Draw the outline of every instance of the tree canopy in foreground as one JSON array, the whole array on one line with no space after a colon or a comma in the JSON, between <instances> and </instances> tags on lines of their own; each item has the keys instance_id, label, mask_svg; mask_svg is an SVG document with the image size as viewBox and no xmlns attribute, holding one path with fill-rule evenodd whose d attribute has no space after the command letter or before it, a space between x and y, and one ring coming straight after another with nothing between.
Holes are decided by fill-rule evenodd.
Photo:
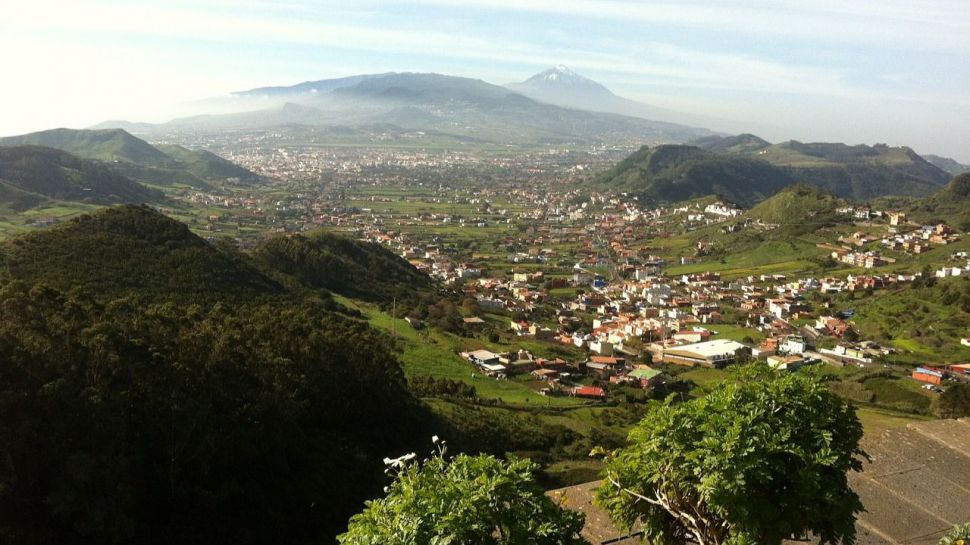
<instances>
[{"instance_id":1,"label":"tree canopy in foreground","mask_svg":"<svg viewBox=\"0 0 970 545\"><path fill-rule=\"evenodd\" d=\"M629 445L608 456L605 482L597 493L597 501L625 528L641 523L646 539L657 545L679 545L691 540L701 545L744 544L775 545L790 537L812 532L824 543L840 542L851 545L855 541L854 520L863 505L847 483L848 470L861 470L860 440L864 431L852 407L831 392L820 377L811 373L779 374L760 364L743 368L734 380L726 381L705 397L680 404L668 402L656 405L629 435Z\"/></svg>"},{"instance_id":2,"label":"tree canopy in foreground","mask_svg":"<svg viewBox=\"0 0 970 545\"><path fill-rule=\"evenodd\" d=\"M582 514L563 509L543 493L534 478L535 464L525 460L504 461L488 455L460 455L447 460L443 448L424 462L413 462L413 454L394 460L384 460L396 474L393 482L386 490L386 497L369 502L364 511L351 519L347 532L337 539L344 545L579 545L587 543L579 534L585 520Z\"/></svg>"}]
</instances>

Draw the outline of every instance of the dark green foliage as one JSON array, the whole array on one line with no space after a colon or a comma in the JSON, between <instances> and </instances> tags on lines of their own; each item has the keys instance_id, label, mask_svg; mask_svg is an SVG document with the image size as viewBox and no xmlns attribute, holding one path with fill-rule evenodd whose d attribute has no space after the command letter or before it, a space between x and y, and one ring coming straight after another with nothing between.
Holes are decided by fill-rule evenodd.
<instances>
[{"instance_id":1,"label":"dark green foliage","mask_svg":"<svg viewBox=\"0 0 970 545\"><path fill-rule=\"evenodd\" d=\"M103 304L41 286L30 288L16 281L0 289L0 541L14 544L81 543L326 543L342 528L352 511L382 486L381 457L408 447L408 438L430 434L421 423L428 419L406 390L403 375L386 339L362 323L339 318L321 307L308 304L215 305L206 311L197 306L155 305L131 297Z\"/></svg>"},{"instance_id":2,"label":"dark green foliage","mask_svg":"<svg viewBox=\"0 0 970 545\"><path fill-rule=\"evenodd\" d=\"M262 295L280 294L283 290L278 284L245 262L242 256L229 249L215 247L189 231L188 227L146 206L128 206L104 209L93 215L83 215L64 225L10 240L0 249L3 265L12 277L31 283L44 283L62 290L77 289L107 299L130 293L156 299L175 299L194 302L248 299Z\"/></svg>"},{"instance_id":3,"label":"dark green foliage","mask_svg":"<svg viewBox=\"0 0 970 545\"><path fill-rule=\"evenodd\" d=\"M323 288L333 292L369 301L374 301L389 305L395 297L399 304L414 301L417 296L430 290L433 285L429 277L421 273L403 259L380 246L329 233L322 233L313 235L280 236L269 239L254 250L253 256L263 268L275 270L295 278L305 285L314 288Z\"/></svg>"},{"instance_id":4,"label":"dark green foliage","mask_svg":"<svg viewBox=\"0 0 970 545\"><path fill-rule=\"evenodd\" d=\"M964 383L954 383L949 386L940 396L938 404L938 411L941 417L946 418L957 418L970 417L970 384Z\"/></svg>"},{"instance_id":5,"label":"dark green foliage","mask_svg":"<svg viewBox=\"0 0 970 545\"><path fill-rule=\"evenodd\" d=\"M534 458L533 453L548 453L554 450L561 452L579 439L579 435L565 426L548 424L533 412L497 407L488 407L455 401L444 406L438 406L437 412L442 418L441 428L446 436L453 438L454 446L464 452L484 452L500 455L510 452L526 453ZM580 457L588 455L588 447L585 452L579 453Z\"/></svg>"},{"instance_id":6,"label":"dark green foliage","mask_svg":"<svg viewBox=\"0 0 970 545\"><path fill-rule=\"evenodd\" d=\"M408 381L409 387L413 394L419 397L432 397L473 399L477 397L475 388L467 383L446 378L437 378L430 376L421 375L412 377Z\"/></svg>"},{"instance_id":7,"label":"dark green foliage","mask_svg":"<svg viewBox=\"0 0 970 545\"><path fill-rule=\"evenodd\" d=\"M36 146L0 147L0 203L7 203L18 209L25 209L40 203L47 198L62 200L88 202L97 204L136 203L159 200L163 198L161 193L147 188L111 170L98 162L82 159L55 149Z\"/></svg>"},{"instance_id":8,"label":"dark green foliage","mask_svg":"<svg viewBox=\"0 0 970 545\"><path fill-rule=\"evenodd\" d=\"M785 539L811 531L824 543L855 543L855 516L863 507L857 495L848 486L847 471L861 469L859 442L864 432L853 408L830 392L819 376L804 373L778 374L762 364L742 368L735 380L721 382L708 396L677 405L669 401L656 405L630 433L628 446L608 456L606 478L596 497L618 523L627 527L641 521L647 539L658 545L678 545L691 541L704 545L723 544L779 545Z\"/></svg>"}]
</instances>

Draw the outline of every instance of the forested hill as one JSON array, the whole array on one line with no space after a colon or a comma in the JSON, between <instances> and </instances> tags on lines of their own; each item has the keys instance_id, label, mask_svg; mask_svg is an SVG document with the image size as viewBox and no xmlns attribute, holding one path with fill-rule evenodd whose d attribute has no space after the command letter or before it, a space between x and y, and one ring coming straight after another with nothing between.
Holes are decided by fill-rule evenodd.
<instances>
[{"instance_id":1,"label":"forested hill","mask_svg":"<svg viewBox=\"0 0 970 545\"><path fill-rule=\"evenodd\" d=\"M80 157L108 162L125 162L158 167L174 168L178 166L176 160L144 141L120 129L94 130L53 129L17 136L0 138L0 146L14 146L31 145L44 146L59 149Z\"/></svg>"},{"instance_id":2,"label":"forested hill","mask_svg":"<svg viewBox=\"0 0 970 545\"><path fill-rule=\"evenodd\" d=\"M359 321L345 318L309 301L234 305L142 304L127 298L101 304L80 293L0 281L0 510L0 542L13 545L52 545L64 543L165 543L196 544L331 543L351 515L386 484L382 457L415 450L433 434L428 413L410 394L386 337Z\"/></svg>"},{"instance_id":3,"label":"forested hill","mask_svg":"<svg viewBox=\"0 0 970 545\"><path fill-rule=\"evenodd\" d=\"M87 202L98 204L137 203L159 200L163 197L160 192L148 188L113 171L99 162L82 159L60 150L38 146L18 146L14 147L0 147L0 204L5 204L15 209L26 209L51 199Z\"/></svg>"},{"instance_id":4,"label":"forested hill","mask_svg":"<svg viewBox=\"0 0 970 545\"><path fill-rule=\"evenodd\" d=\"M786 188L757 205L743 215L743 220L752 219L779 226L773 236L794 237L817 230L824 226L836 224L840 221L835 209L848 203L826 191L810 185L800 184Z\"/></svg>"},{"instance_id":5,"label":"forested hill","mask_svg":"<svg viewBox=\"0 0 970 545\"><path fill-rule=\"evenodd\" d=\"M948 185L937 193L926 198L911 200L901 203L891 203L896 207L906 210L914 219L927 222L938 221L946 222L963 230L970 228L970 173L965 173L954 177Z\"/></svg>"},{"instance_id":6,"label":"forested hill","mask_svg":"<svg viewBox=\"0 0 970 545\"><path fill-rule=\"evenodd\" d=\"M431 278L417 270L403 259L382 247L337 235L320 233L307 236L277 236L262 243L253 252L254 257L264 270L273 270L296 279L309 288L321 288L344 295L369 301L387 304L394 298L411 302L418 295L430 292L432 285Z\"/></svg>"},{"instance_id":7,"label":"forested hill","mask_svg":"<svg viewBox=\"0 0 970 545\"><path fill-rule=\"evenodd\" d=\"M842 197L863 200L889 195L926 196L932 194L947 183L950 175L906 146L892 147L884 144L868 145L851 145L825 142L805 143L794 140L772 144L754 135L746 134L729 137L712 136L694 142L697 146L712 152L761 159L784 170L797 182L809 183L821 187Z\"/></svg>"},{"instance_id":8,"label":"forested hill","mask_svg":"<svg viewBox=\"0 0 970 545\"><path fill-rule=\"evenodd\" d=\"M54 129L24 135L0 138L0 148L29 145L47 147L61 150L81 158L103 162L112 169L134 180L164 186L179 184L197 187L208 187L210 183L220 183L229 180L239 183L259 182L264 179L243 167L207 151L201 150L190 150L181 146L169 145L155 146L120 129L86 130Z\"/></svg>"},{"instance_id":9,"label":"forested hill","mask_svg":"<svg viewBox=\"0 0 970 545\"><path fill-rule=\"evenodd\" d=\"M84 216L56 228L8 240L0 251L0 542L16 545L75 543L174 543L195 544L332 543L351 515L387 483L382 458L423 448L433 433L445 433L429 410L410 393L388 336L351 317L326 297L303 297L315 286L380 296L387 284L406 278L420 286L428 283L402 271L411 266L381 248L332 237L270 241L258 260L204 241L182 224L144 206L120 206ZM351 278L313 269L317 267L349 267ZM279 260L287 274L270 267Z\"/></svg>"},{"instance_id":10,"label":"forested hill","mask_svg":"<svg viewBox=\"0 0 970 545\"><path fill-rule=\"evenodd\" d=\"M184 225L146 206L127 205L103 210L91 215L83 215L63 225L9 240L0 247L4 267L8 274L29 284L42 283L63 290L78 289L105 299L131 294L152 299L175 299L194 302L203 301L245 300L282 293L284 289L265 274L246 262L242 255L230 248L218 248L195 235Z\"/></svg>"},{"instance_id":11,"label":"forested hill","mask_svg":"<svg viewBox=\"0 0 970 545\"><path fill-rule=\"evenodd\" d=\"M666 145L653 148L644 147L593 181L594 187L606 190L630 192L652 201L665 202L677 202L710 195L716 195L733 202L747 206L772 195L783 188L794 183L794 179L783 170L762 160L737 155L717 154L691 146Z\"/></svg>"}]
</instances>

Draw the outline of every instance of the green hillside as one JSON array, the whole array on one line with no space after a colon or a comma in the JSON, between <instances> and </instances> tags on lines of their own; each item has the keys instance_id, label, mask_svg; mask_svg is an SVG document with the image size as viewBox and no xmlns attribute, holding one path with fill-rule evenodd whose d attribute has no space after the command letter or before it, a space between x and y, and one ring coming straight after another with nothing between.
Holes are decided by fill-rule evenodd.
<instances>
[{"instance_id":1,"label":"green hillside","mask_svg":"<svg viewBox=\"0 0 970 545\"><path fill-rule=\"evenodd\" d=\"M147 188L115 172L98 162L82 159L59 150L37 146L20 146L16 147L0 147L0 202L20 211L35 206L48 199L85 202L98 204L135 203L158 200L163 196L158 192Z\"/></svg>"},{"instance_id":2,"label":"green hillside","mask_svg":"<svg viewBox=\"0 0 970 545\"><path fill-rule=\"evenodd\" d=\"M644 147L593 181L594 187L634 193L648 200L663 202L677 202L710 195L718 195L722 198L746 206L750 206L791 184L793 180L782 170L761 160L737 155L720 155L691 146L664 145L653 148Z\"/></svg>"},{"instance_id":3,"label":"green hillside","mask_svg":"<svg viewBox=\"0 0 970 545\"><path fill-rule=\"evenodd\" d=\"M912 199L904 201L890 202L894 207L908 212L912 219L929 223L940 221L948 223L964 230L970 228L970 173L965 173L953 178L947 186L932 196L921 199Z\"/></svg>"},{"instance_id":4,"label":"green hillside","mask_svg":"<svg viewBox=\"0 0 970 545\"><path fill-rule=\"evenodd\" d=\"M253 252L253 256L264 270L277 272L294 278L305 286L312 288L321 288L350 297L371 301L387 303L394 298L411 302L420 294L429 292L432 286L430 278L418 271L403 259L380 246L329 233L320 233L307 236L300 235L274 237L260 244Z\"/></svg>"},{"instance_id":5,"label":"green hillside","mask_svg":"<svg viewBox=\"0 0 970 545\"><path fill-rule=\"evenodd\" d=\"M0 138L0 146L10 146L33 145L55 148L86 159L94 159L109 162L126 162L149 166L169 168L177 168L178 164L174 159L146 142L120 129L93 130L54 129L18 136Z\"/></svg>"},{"instance_id":6,"label":"green hillside","mask_svg":"<svg viewBox=\"0 0 970 545\"><path fill-rule=\"evenodd\" d=\"M786 228L786 232L801 230L810 231L820 225L831 225L838 221L834 210L847 202L819 188L807 185L795 185L784 189L770 198L762 202L744 214L743 218L760 220L769 224L776 224Z\"/></svg>"},{"instance_id":7,"label":"green hillside","mask_svg":"<svg viewBox=\"0 0 970 545\"><path fill-rule=\"evenodd\" d=\"M720 153L751 153L760 151L772 145L769 142L753 134L746 133L734 136L726 136L714 135L696 140L690 144L709 151Z\"/></svg>"},{"instance_id":8,"label":"green hillside","mask_svg":"<svg viewBox=\"0 0 970 545\"><path fill-rule=\"evenodd\" d=\"M206 150L191 150L181 146L173 145L157 145L155 147L181 163L189 173L203 180L214 181L234 178L243 183L249 183L261 181L264 179L245 168Z\"/></svg>"},{"instance_id":9,"label":"green hillside","mask_svg":"<svg viewBox=\"0 0 970 545\"><path fill-rule=\"evenodd\" d=\"M938 167L955 176L963 173L970 172L970 165L963 164L951 158L929 154L925 154L921 156L933 165Z\"/></svg>"},{"instance_id":10,"label":"green hillside","mask_svg":"<svg viewBox=\"0 0 970 545\"><path fill-rule=\"evenodd\" d=\"M210 182L222 182L229 178L235 178L244 183L261 181L261 177L244 168L207 151L191 150L175 145L154 146L120 129L87 130L56 129L0 139L0 147L29 145L49 147L64 151L81 158L105 162L118 172L131 179L161 186L181 185L207 189Z\"/></svg>"},{"instance_id":11,"label":"green hillside","mask_svg":"<svg viewBox=\"0 0 970 545\"><path fill-rule=\"evenodd\" d=\"M745 134L731 137L712 136L698 140L693 143L707 151L733 156L740 156L763 160L779 168L791 182L805 183L820 187L842 197L857 200L866 200L889 195L922 197L933 194L947 183L950 175L936 165L932 164L908 147L891 147L884 144L852 146L840 143L806 143L790 141L772 145L757 136Z\"/></svg>"},{"instance_id":12,"label":"green hillside","mask_svg":"<svg viewBox=\"0 0 970 545\"><path fill-rule=\"evenodd\" d=\"M2 265L9 275L30 284L43 283L61 290L79 289L102 298L110 298L130 294L160 299L199 300L243 300L283 293L282 287L245 261L241 255L230 249L218 248L191 233L186 226L146 206L127 205L103 210L91 215L83 215L65 224L46 230L11 239L0 246Z\"/></svg>"},{"instance_id":13,"label":"green hillside","mask_svg":"<svg viewBox=\"0 0 970 545\"><path fill-rule=\"evenodd\" d=\"M3 417L0 427L0 542L12 544L98 543L184 543L188 544L331 543L364 501L377 495L387 482L382 457L424 448L434 432L434 419L410 392L386 335L310 301L282 300L257 304L200 304L208 299L153 304L130 298L101 303L99 286L83 285L88 291L63 292L47 287L0 281L0 413ZM162 233L154 242L159 254L172 242L175 256L190 257L178 249L180 236L169 237ZM107 258L103 264L123 276ZM115 284L123 281L118 276L105 279ZM80 247L74 258L91 248Z\"/></svg>"}]
</instances>

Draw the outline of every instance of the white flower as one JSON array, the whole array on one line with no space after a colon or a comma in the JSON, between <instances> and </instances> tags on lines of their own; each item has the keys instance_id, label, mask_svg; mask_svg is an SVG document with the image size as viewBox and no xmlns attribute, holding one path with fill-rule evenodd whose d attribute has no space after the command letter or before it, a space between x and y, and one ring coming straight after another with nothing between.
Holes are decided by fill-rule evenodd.
<instances>
[{"instance_id":1,"label":"white flower","mask_svg":"<svg viewBox=\"0 0 970 545\"><path fill-rule=\"evenodd\" d=\"M436 444L439 442L439 438L437 435L433 435L432 438L432 442Z\"/></svg>"}]
</instances>

